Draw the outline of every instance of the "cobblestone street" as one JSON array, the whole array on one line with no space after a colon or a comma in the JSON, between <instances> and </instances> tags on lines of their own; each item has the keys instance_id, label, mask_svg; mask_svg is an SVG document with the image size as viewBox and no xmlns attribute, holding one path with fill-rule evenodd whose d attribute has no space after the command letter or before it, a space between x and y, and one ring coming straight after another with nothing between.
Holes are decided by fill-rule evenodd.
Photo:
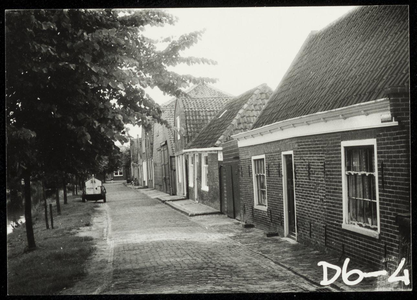
<instances>
[{"instance_id":1,"label":"cobblestone street","mask_svg":"<svg viewBox=\"0 0 417 300\"><path fill-rule=\"evenodd\" d=\"M222 233L217 232L206 226L211 218L224 219L225 222L231 223L225 216L210 216L191 218L184 215L155 199L150 198L138 191L132 190L121 184L107 184L110 224L108 239L113 248L111 277L101 293L106 294L167 293L266 292L278 293L283 292L303 292L316 290L318 286L312 284L261 255L252 251L246 246Z\"/></svg>"}]
</instances>

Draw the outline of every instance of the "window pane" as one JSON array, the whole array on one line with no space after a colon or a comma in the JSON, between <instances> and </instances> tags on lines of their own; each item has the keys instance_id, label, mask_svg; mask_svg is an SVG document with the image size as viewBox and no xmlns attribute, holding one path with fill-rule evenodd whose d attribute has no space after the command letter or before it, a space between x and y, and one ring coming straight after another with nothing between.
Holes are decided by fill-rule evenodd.
<instances>
[{"instance_id":1,"label":"window pane","mask_svg":"<svg viewBox=\"0 0 417 300\"><path fill-rule=\"evenodd\" d=\"M359 172L360 170L360 165L359 150L357 149L352 149L352 171Z\"/></svg>"},{"instance_id":2,"label":"window pane","mask_svg":"<svg viewBox=\"0 0 417 300\"><path fill-rule=\"evenodd\" d=\"M354 179L354 175L349 175L347 176L348 182L348 195L349 199L351 197L356 197L354 183L355 185Z\"/></svg>"},{"instance_id":3,"label":"window pane","mask_svg":"<svg viewBox=\"0 0 417 300\"><path fill-rule=\"evenodd\" d=\"M266 205L266 192L265 190L261 190L261 195L260 200L261 198L261 203L259 204Z\"/></svg>"},{"instance_id":4,"label":"window pane","mask_svg":"<svg viewBox=\"0 0 417 300\"><path fill-rule=\"evenodd\" d=\"M362 200L357 200L358 204L358 209L357 213L358 213L357 217L357 221L364 223L364 204Z\"/></svg>"},{"instance_id":5,"label":"window pane","mask_svg":"<svg viewBox=\"0 0 417 300\"><path fill-rule=\"evenodd\" d=\"M346 158L346 171L352 171L352 149L347 148L346 151L345 160Z\"/></svg>"},{"instance_id":6,"label":"window pane","mask_svg":"<svg viewBox=\"0 0 417 300\"><path fill-rule=\"evenodd\" d=\"M361 198L362 200L363 196L363 189L362 176L360 175L355 175L356 183L356 198Z\"/></svg>"},{"instance_id":7,"label":"window pane","mask_svg":"<svg viewBox=\"0 0 417 300\"><path fill-rule=\"evenodd\" d=\"M349 201L349 220L352 221L357 221L357 200L352 198L350 198Z\"/></svg>"},{"instance_id":8,"label":"window pane","mask_svg":"<svg viewBox=\"0 0 417 300\"><path fill-rule=\"evenodd\" d=\"M376 202L370 202L372 217L372 223L371 223L373 226L377 226L377 219L376 206Z\"/></svg>"},{"instance_id":9,"label":"window pane","mask_svg":"<svg viewBox=\"0 0 417 300\"><path fill-rule=\"evenodd\" d=\"M265 185L265 176L263 175L261 175L259 176L260 180L260 187L261 189L265 189L266 188Z\"/></svg>"}]
</instances>

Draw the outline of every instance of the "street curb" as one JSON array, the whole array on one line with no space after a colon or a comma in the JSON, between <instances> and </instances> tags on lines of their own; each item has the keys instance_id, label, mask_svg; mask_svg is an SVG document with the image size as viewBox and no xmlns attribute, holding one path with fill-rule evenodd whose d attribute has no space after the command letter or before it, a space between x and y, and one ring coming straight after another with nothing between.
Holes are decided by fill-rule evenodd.
<instances>
[{"instance_id":1,"label":"street curb","mask_svg":"<svg viewBox=\"0 0 417 300\"><path fill-rule=\"evenodd\" d=\"M185 210L179 208L168 203L171 201L164 201L157 198L155 199L157 199L163 203L180 212L190 217L198 216L209 215L214 215L221 214L221 212L214 212L196 213L192 213Z\"/></svg>"}]
</instances>

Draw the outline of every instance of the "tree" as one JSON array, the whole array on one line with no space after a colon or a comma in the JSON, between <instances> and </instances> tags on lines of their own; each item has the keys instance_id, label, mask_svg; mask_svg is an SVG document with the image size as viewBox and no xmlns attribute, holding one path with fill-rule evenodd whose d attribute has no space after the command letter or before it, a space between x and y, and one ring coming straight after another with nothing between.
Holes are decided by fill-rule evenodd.
<instances>
[{"instance_id":1,"label":"tree","mask_svg":"<svg viewBox=\"0 0 417 300\"><path fill-rule=\"evenodd\" d=\"M150 117L161 123L160 108L143 90L148 87L157 87L165 93L176 95L182 91L178 89L192 83L214 81L207 78L198 78L188 75L179 75L168 68L181 63L215 63L207 59L181 56L181 51L195 44L203 32L192 32L177 39L167 38L168 47L161 51L157 50L155 41L145 37L143 31L146 26L159 26L175 23L174 17L164 12L156 10L124 12L108 10L23 10L6 12L6 99L8 140L7 144L8 162L15 169L11 172L18 178L22 176L22 164L28 169L25 181L43 174L76 174L97 173L102 167L102 162L115 154L114 141L127 142L123 129L126 123L140 124Z\"/></svg>"}]
</instances>

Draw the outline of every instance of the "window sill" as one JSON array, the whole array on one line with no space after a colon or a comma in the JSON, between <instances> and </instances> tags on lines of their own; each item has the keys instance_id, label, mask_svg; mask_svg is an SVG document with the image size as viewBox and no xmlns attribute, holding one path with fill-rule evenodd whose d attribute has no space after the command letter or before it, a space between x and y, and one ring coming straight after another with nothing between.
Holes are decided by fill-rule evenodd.
<instances>
[{"instance_id":1,"label":"window sill","mask_svg":"<svg viewBox=\"0 0 417 300\"><path fill-rule=\"evenodd\" d=\"M208 192L209 191L209 187L208 186L206 187L202 187L201 190L203 191L207 191Z\"/></svg>"},{"instance_id":2,"label":"window sill","mask_svg":"<svg viewBox=\"0 0 417 300\"><path fill-rule=\"evenodd\" d=\"M267 206L255 205L254 208L259 210L266 211L267 211Z\"/></svg>"},{"instance_id":3,"label":"window sill","mask_svg":"<svg viewBox=\"0 0 417 300\"><path fill-rule=\"evenodd\" d=\"M371 230L363 228L354 225L348 224L344 224L343 222L342 227L343 229L347 230L361 234L372 237L378 239L379 239L379 233L376 231Z\"/></svg>"}]
</instances>

